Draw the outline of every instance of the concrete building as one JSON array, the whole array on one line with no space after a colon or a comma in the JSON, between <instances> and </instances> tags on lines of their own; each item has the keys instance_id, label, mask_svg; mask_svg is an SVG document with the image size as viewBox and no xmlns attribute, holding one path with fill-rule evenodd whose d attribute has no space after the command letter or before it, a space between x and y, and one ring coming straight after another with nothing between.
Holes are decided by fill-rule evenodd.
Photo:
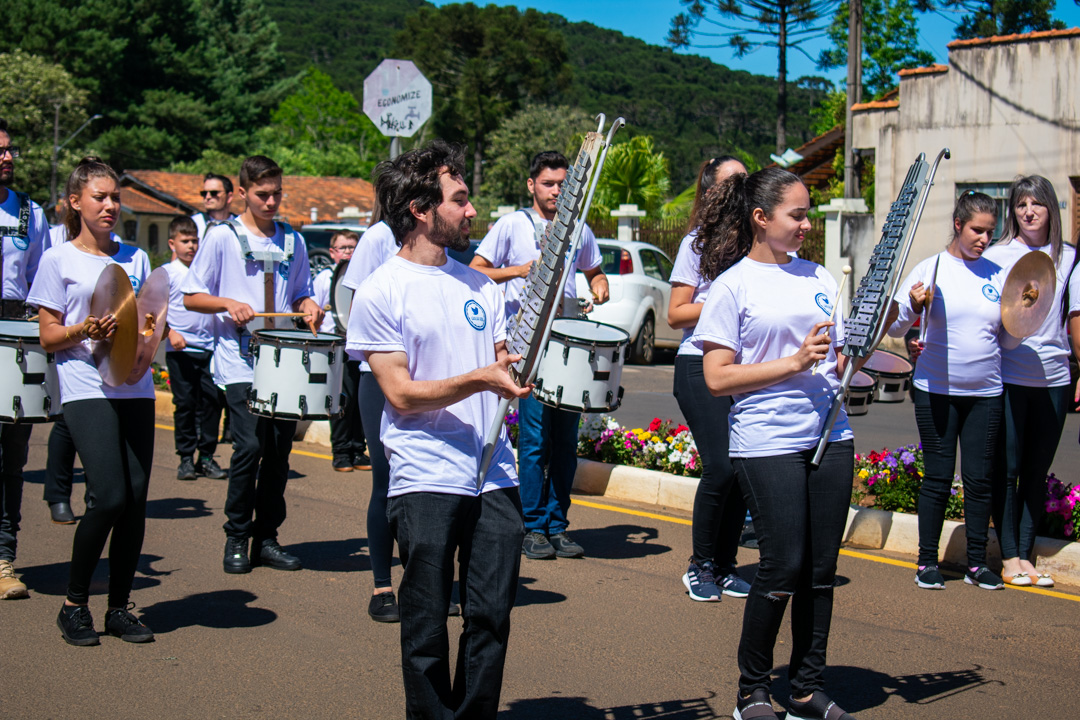
<instances>
[{"instance_id":1,"label":"concrete building","mask_svg":"<svg viewBox=\"0 0 1080 720\"><path fill-rule=\"evenodd\" d=\"M948 64L900 71L899 96L853 106L854 145L864 156L871 156L876 164L874 228L870 242L875 243L908 169L921 151L931 162L943 146L951 149L952 159L942 161L911 251L908 267L943 249L951 237L951 215L957 196L968 190L984 192L1000 201L999 224L1004 220L1008 188L1016 176L1038 174L1051 180L1059 197L1063 231L1071 243L1080 231L1080 28L950 42ZM855 282L866 268L856 266Z\"/></svg>"}]
</instances>

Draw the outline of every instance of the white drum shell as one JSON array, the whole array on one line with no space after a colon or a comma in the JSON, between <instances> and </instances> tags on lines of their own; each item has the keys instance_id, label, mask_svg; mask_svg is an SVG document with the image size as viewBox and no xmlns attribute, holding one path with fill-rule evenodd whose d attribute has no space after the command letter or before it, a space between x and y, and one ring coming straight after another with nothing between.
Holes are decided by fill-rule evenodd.
<instances>
[{"instance_id":1,"label":"white drum shell","mask_svg":"<svg viewBox=\"0 0 1080 720\"><path fill-rule=\"evenodd\" d=\"M6 368L0 375L0 423L36 423L49 422L62 412L59 381L54 357L40 346L38 323L13 320L0 322L0 367Z\"/></svg>"},{"instance_id":2,"label":"white drum shell","mask_svg":"<svg viewBox=\"0 0 1080 720\"><path fill-rule=\"evenodd\" d=\"M878 383L876 379L864 372L857 372L851 384L845 397L845 408L848 416L859 416L867 414L870 406L873 402Z\"/></svg>"},{"instance_id":3,"label":"white drum shell","mask_svg":"<svg viewBox=\"0 0 1080 720\"><path fill-rule=\"evenodd\" d=\"M534 396L543 403L557 408L581 412L610 412L620 407L622 396L621 377L629 336L619 328L588 320L561 318L554 321L550 339L538 366Z\"/></svg>"},{"instance_id":4,"label":"white drum shell","mask_svg":"<svg viewBox=\"0 0 1080 720\"><path fill-rule=\"evenodd\" d=\"M899 403L904 402L910 391L913 368L909 362L900 356L886 351L878 350L872 354L861 370L876 379L875 402L888 403ZM875 362L883 360L883 365L892 369L886 370L879 366L875 367Z\"/></svg>"},{"instance_id":5,"label":"white drum shell","mask_svg":"<svg viewBox=\"0 0 1080 720\"><path fill-rule=\"evenodd\" d=\"M316 338L305 331L260 330L253 333L252 346L254 377L247 404L253 414L273 418L307 420L319 420L339 417L343 412L341 390L345 368L344 343L343 338L323 333Z\"/></svg>"}]
</instances>

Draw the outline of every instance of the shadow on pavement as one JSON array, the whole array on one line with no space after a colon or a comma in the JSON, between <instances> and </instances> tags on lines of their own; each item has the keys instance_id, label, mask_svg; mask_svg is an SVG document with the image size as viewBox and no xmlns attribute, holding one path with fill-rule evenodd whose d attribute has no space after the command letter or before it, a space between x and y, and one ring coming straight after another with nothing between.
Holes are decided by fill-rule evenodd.
<instances>
[{"instance_id":1,"label":"shadow on pavement","mask_svg":"<svg viewBox=\"0 0 1080 720\"><path fill-rule=\"evenodd\" d=\"M658 537L658 531L654 528L625 524L604 527L572 530L572 538L585 548L586 557L601 559L630 559L641 558L666 553L672 549L668 546L652 542Z\"/></svg>"},{"instance_id":2,"label":"shadow on pavement","mask_svg":"<svg viewBox=\"0 0 1080 720\"><path fill-rule=\"evenodd\" d=\"M69 561L22 568L19 571L23 581L31 591L45 595L66 596L69 577ZM159 571L152 568L152 564L163 559L161 556L141 554L131 590L135 591L159 585L161 581L157 577L171 574L171 571ZM107 594L108 590L109 562L107 557L103 557L99 562L92 577L89 590L91 596Z\"/></svg>"},{"instance_id":3,"label":"shadow on pavement","mask_svg":"<svg viewBox=\"0 0 1080 720\"><path fill-rule=\"evenodd\" d=\"M24 482L31 484L44 485L46 473L44 469L39 470L27 471L24 472ZM82 468L75 468L73 472L73 484L83 484L85 480Z\"/></svg>"},{"instance_id":4,"label":"shadow on pavement","mask_svg":"<svg viewBox=\"0 0 1080 720\"><path fill-rule=\"evenodd\" d=\"M515 607L520 607L528 605L537 605L552 604L565 601L567 597L561 593L546 590L534 589L527 587L536 582L535 578L522 575L519 578L519 585L516 596ZM552 562L550 561L533 561L536 562Z\"/></svg>"},{"instance_id":5,"label":"shadow on pavement","mask_svg":"<svg viewBox=\"0 0 1080 720\"><path fill-rule=\"evenodd\" d=\"M278 616L273 610L248 606L258 597L249 591L236 589L193 594L181 599L160 602L141 610L141 618L156 634L167 633L181 628L197 626L218 629L262 626L275 621Z\"/></svg>"},{"instance_id":6,"label":"shadow on pavement","mask_svg":"<svg viewBox=\"0 0 1080 720\"><path fill-rule=\"evenodd\" d=\"M365 554L360 554L361 550L367 547L366 539L358 538L340 540L314 541L287 545L286 550L299 558L306 570L329 572L363 572L371 570L370 558ZM396 556L392 561L392 566L398 563Z\"/></svg>"},{"instance_id":7,"label":"shadow on pavement","mask_svg":"<svg viewBox=\"0 0 1080 720\"><path fill-rule=\"evenodd\" d=\"M595 708L589 704L588 699L579 697L555 697L518 700L511 703L507 711L499 714L499 720L550 720L555 717L564 720L628 720L642 718L662 718L666 720L711 720L718 717L708 703L711 697L697 699L660 701L606 708Z\"/></svg>"},{"instance_id":8,"label":"shadow on pavement","mask_svg":"<svg viewBox=\"0 0 1080 720\"><path fill-rule=\"evenodd\" d=\"M209 516L213 514L212 510L207 507L206 500L194 498L164 498L148 501L146 508L146 519L191 519Z\"/></svg>"},{"instance_id":9,"label":"shadow on pavement","mask_svg":"<svg viewBox=\"0 0 1080 720\"><path fill-rule=\"evenodd\" d=\"M871 669L846 666L828 666L825 671L825 688L830 697L843 709L854 715L862 711L883 705L893 696L897 696L909 704L926 705L989 685L1005 686L1004 682L986 677L983 666L974 665L969 668L957 670L935 671L894 677ZM775 699L788 698L790 694L786 666L775 670L772 694Z\"/></svg>"}]
</instances>

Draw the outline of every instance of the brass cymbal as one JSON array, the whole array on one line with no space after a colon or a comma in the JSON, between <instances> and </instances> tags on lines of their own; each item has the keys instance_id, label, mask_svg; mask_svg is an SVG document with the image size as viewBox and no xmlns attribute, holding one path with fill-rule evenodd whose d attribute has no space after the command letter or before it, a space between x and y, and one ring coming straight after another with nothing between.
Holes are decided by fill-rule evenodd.
<instances>
[{"instance_id":1,"label":"brass cymbal","mask_svg":"<svg viewBox=\"0 0 1080 720\"><path fill-rule=\"evenodd\" d=\"M91 302L90 314L99 319L111 313L116 319L116 330L110 338L93 342L93 356L99 373L104 383L113 387L122 385L131 373L135 359L138 334L137 307L134 292L128 275L119 264L110 264L105 266L98 280Z\"/></svg>"},{"instance_id":2,"label":"brass cymbal","mask_svg":"<svg viewBox=\"0 0 1080 720\"><path fill-rule=\"evenodd\" d=\"M1056 291L1056 269L1053 262L1046 253L1035 251L1028 253L1013 266L1006 280L1000 301L1001 305L1002 323L1011 336L1024 339L1036 332L1044 322L1052 307Z\"/></svg>"},{"instance_id":3,"label":"brass cymbal","mask_svg":"<svg viewBox=\"0 0 1080 720\"><path fill-rule=\"evenodd\" d=\"M135 359L131 372L127 378L126 384L134 384L142 379L153 360L165 330L170 291L169 274L163 265L153 271L145 280L136 299L138 329Z\"/></svg>"}]
</instances>

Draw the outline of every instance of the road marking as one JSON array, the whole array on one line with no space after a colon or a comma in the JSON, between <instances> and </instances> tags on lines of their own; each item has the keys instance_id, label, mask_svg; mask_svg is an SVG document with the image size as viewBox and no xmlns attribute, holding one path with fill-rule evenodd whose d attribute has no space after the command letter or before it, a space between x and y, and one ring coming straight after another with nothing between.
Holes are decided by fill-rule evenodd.
<instances>
[{"instance_id":1,"label":"road marking","mask_svg":"<svg viewBox=\"0 0 1080 720\"><path fill-rule=\"evenodd\" d=\"M684 525L692 525L692 521L687 519L614 506L573 498L571 504L597 509ZM840 554L848 557L917 570L917 564L886 557L882 557L845 549L841 549ZM1033 587L1017 587L1006 584L1005 589L1027 592L1076 602L1080 602L1080 596L1067 594L1043 588ZM292 454L328 460L333 460L332 456L293 449ZM959 578L962 574L942 569L944 575ZM155 424L156 428L171 431L176 429L172 426Z\"/></svg>"}]
</instances>

